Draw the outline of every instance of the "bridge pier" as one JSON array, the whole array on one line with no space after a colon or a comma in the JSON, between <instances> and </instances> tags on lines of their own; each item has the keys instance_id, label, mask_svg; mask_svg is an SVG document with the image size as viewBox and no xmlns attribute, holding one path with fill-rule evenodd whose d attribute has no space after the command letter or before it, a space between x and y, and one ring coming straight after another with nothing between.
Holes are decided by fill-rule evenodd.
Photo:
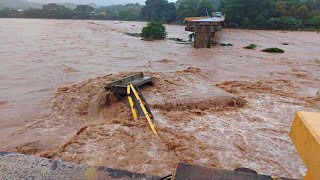
<instances>
[{"instance_id":1,"label":"bridge pier","mask_svg":"<svg viewBox=\"0 0 320 180\"><path fill-rule=\"evenodd\" d=\"M211 44L211 33L205 33L199 32L195 32L194 47L197 48L210 48Z\"/></svg>"},{"instance_id":2,"label":"bridge pier","mask_svg":"<svg viewBox=\"0 0 320 180\"><path fill-rule=\"evenodd\" d=\"M221 22L201 21L194 20L191 18L186 18L186 25L185 30L188 31L193 32L195 33L194 42L194 47L197 48L210 48L211 44L212 43L215 36L215 33L221 30Z\"/></svg>"}]
</instances>

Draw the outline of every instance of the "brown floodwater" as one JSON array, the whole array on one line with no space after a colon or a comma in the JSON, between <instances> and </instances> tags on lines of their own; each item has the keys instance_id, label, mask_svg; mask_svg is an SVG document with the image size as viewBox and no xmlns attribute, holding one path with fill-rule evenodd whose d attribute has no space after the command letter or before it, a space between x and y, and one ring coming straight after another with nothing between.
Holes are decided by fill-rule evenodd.
<instances>
[{"instance_id":1,"label":"brown floodwater","mask_svg":"<svg viewBox=\"0 0 320 180\"><path fill-rule=\"evenodd\" d=\"M305 169L288 136L294 113L302 110L319 111L320 77L320 34L315 32L264 31L242 30L224 30L217 34L216 44L210 49L195 49L189 44L180 44L172 40L156 41L143 41L139 38L126 35L125 32L138 33L146 23L142 22L56 20L20 19L0 19L0 151L11 151L66 160L72 162L106 166L159 175L171 173L175 163L181 161L205 166L232 169L241 166L249 167L256 170L260 173L299 178L304 174ZM150 139L148 127L130 122L130 114L123 104L115 103L107 107L97 103L101 101L104 83L117 77L116 73L136 72L144 71L157 78L157 85L145 92L146 97L155 112L156 124L159 128L160 138ZM167 25L168 36L174 38L188 39L188 35L183 26ZM263 48L278 47L285 50L285 54L272 54L261 52ZM242 48L252 43L259 45L255 51ZM218 43L233 43L232 47L223 47Z\"/></svg>"},{"instance_id":2,"label":"brown floodwater","mask_svg":"<svg viewBox=\"0 0 320 180\"><path fill-rule=\"evenodd\" d=\"M142 43L136 38L126 36L122 32L138 32L145 23L133 22L99 21L43 20L17 19L1 19L0 32L0 53L1 65L0 78L1 84L0 93L1 109L0 107L1 121L0 119L1 134L7 134L18 127L30 121L42 112L46 110L45 106L50 96L60 85L78 82L91 77L115 72L128 71L142 71L141 67L146 65L150 62L158 60L160 55L165 58L171 58L183 45L178 46L174 43L168 42L151 42ZM158 71L168 71L181 68L176 66L164 68L160 67L151 67L147 69ZM162 48L158 48L161 43Z\"/></svg>"}]
</instances>

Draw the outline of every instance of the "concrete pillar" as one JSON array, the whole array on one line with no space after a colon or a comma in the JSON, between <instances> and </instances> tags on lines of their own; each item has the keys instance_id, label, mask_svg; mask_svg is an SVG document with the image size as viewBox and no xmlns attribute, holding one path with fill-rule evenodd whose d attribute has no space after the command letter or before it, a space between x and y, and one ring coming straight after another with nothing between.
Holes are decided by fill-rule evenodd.
<instances>
[{"instance_id":1,"label":"concrete pillar","mask_svg":"<svg viewBox=\"0 0 320 180\"><path fill-rule=\"evenodd\" d=\"M211 38L212 34L207 32L195 32L195 36L194 45L195 48L210 48L211 42Z\"/></svg>"},{"instance_id":2,"label":"concrete pillar","mask_svg":"<svg viewBox=\"0 0 320 180\"><path fill-rule=\"evenodd\" d=\"M210 43L213 44L214 44L215 32L212 32L211 34L211 38Z\"/></svg>"}]
</instances>

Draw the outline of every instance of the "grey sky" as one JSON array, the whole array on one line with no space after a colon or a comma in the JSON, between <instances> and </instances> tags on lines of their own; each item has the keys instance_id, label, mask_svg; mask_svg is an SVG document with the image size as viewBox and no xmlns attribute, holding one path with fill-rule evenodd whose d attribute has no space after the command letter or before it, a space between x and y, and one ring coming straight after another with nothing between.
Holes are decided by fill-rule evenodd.
<instances>
[{"instance_id":1,"label":"grey sky","mask_svg":"<svg viewBox=\"0 0 320 180\"><path fill-rule=\"evenodd\" d=\"M85 4L94 3L98 5L105 5L120 4L133 3L137 3L144 4L145 0L29 0L27 1L34 2L49 3L53 2L58 3L64 3L68 2L78 4ZM177 0L167 0L170 2L174 2Z\"/></svg>"}]
</instances>

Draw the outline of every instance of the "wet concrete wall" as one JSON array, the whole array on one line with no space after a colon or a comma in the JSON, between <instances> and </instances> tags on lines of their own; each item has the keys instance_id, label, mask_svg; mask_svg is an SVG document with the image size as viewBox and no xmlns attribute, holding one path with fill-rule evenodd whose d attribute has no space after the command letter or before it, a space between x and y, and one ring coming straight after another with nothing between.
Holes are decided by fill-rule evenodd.
<instances>
[{"instance_id":1,"label":"wet concrete wall","mask_svg":"<svg viewBox=\"0 0 320 180\"><path fill-rule=\"evenodd\" d=\"M12 153L0 152L0 179L121 179L132 180L145 179L143 180L159 179L159 177L148 175L135 173L127 171L114 169L103 167L94 167L86 165L74 164L57 160L53 160L32 156L28 156L16 153Z\"/></svg>"}]
</instances>

